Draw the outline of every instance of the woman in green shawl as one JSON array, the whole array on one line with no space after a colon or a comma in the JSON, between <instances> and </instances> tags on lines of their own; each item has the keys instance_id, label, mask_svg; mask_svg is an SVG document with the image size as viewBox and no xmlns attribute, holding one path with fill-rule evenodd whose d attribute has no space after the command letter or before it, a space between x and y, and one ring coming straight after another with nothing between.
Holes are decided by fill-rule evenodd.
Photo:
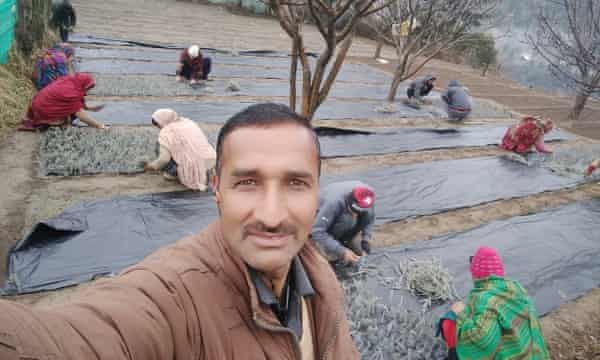
<instances>
[{"instance_id":1,"label":"woman in green shawl","mask_svg":"<svg viewBox=\"0 0 600 360\"><path fill-rule=\"evenodd\" d=\"M440 321L439 329L449 346L455 339L455 349L449 348L451 355L461 359L495 359L499 360L520 359L540 360L550 358L541 330L539 320L532 301L523 287L516 281L505 278L502 260L494 248L480 247L470 259L470 269L474 282L474 286L469 295L466 305L461 302L455 303L450 310Z\"/></svg>"}]
</instances>

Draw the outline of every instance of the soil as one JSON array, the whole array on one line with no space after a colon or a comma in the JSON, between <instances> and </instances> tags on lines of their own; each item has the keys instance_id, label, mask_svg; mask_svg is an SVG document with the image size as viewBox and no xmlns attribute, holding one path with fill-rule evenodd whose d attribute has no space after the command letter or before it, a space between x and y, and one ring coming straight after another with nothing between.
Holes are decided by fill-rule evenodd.
<instances>
[{"instance_id":1,"label":"soil","mask_svg":"<svg viewBox=\"0 0 600 360\"><path fill-rule=\"evenodd\" d=\"M567 121L567 116L574 102L572 98L560 96L556 96L522 86L497 74L491 73L484 77L479 72L462 65L452 64L436 60L432 60L416 75L434 74L437 78L436 89L445 88L449 81L453 79L459 79L462 85L468 88L472 96L489 99L512 108L516 112L524 114L533 114L551 118L557 122L563 127L575 133L596 139L600 139L600 121L598 117L600 110L600 103L591 101L582 114L581 118L575 123ZM375 61L370 54L366 56L351 57L352 61L371 65L388 72L393 73L396 62L390 57L382 56L391 61L387 64L381 64Z\"/></svg>"},{"instance_id":2,"label":"soil","mask_svg":"<svg viewBox=\"0 0 600 360\"><path fill-rule=\"evenodd\" d=\"M78 32L120 38L129 33L138 40L178 43L191 41L188 29L194 28L194 40L201 42L202 46L230 49L264 49L266 43L272 50L288 50L289 40L276 21L261 17L245 17L230 13L221 7L163 0L108 0L104 1L76 0L74 4L78 12ZM158 174L146 174L123 176L44 177L40 175L38 162L39 135L34 133L14 133L0 140L0 269L5 269L6 252L39 220L53 216L79 201L142 193L183 190L180 185L166 180ZM377 247L399 244L407 244L456 231L464 231L489 222L532 213L600 195L600 184L591 183L573 189L539 194L517 199L494 202L435 215L409 219L376 227L374 243ZM600 359L600 290L596 289L576 301L566 304L542 319L543 330L554 359ZM422 71L435 73L443 86L450 78L459 78L476 96L488 98L521 112L540 109L539 114L563 113L568 109L569 99L557 98L525 88L495 75L482 78L479 73L458 65L434 61ZM494 146L347 158L329 159L323 162L324 174L342 173L375 167L452 159L497 155L503 152ZM442 120L420 119L315 121L315 125L361 128L410 127L437 127L450 125ZM11 300L42 307L66 301L89 283L60 291L15 297ZM385 65L376 64L370 57L375 46L371 40L357 39L353 44L350 61L371 64L389 72L393 64ZM313 27L306 25L307 45L311 50L320 50L319 34ZM466 124L512 124L515 120L508 117L504 119L470 119ZM600 133L591 128L573 131L593 138ZM581 138L565 144L550 145L557 148L588 142ZM216 124L200 124L206 132L216 131L221 126ZM387 47L382 55L391 56L394 52ZM169 97L178 100L193 100L193 97ZM121 99L96 97L100 101ZM0 275L0 283L4 281L4 271Z\"/></svg>"}]
</instances>

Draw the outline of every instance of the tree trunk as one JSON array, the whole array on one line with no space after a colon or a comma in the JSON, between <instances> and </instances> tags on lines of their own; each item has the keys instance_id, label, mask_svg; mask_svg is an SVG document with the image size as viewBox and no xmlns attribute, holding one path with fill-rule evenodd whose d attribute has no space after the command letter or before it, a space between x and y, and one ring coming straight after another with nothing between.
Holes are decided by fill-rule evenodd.
<instances>
[{"instance_id":1,"label":"tree trunk","mask_svg":"<svg viewBox=\"0 0 600 360\"><path fill-rule=\"evenodd\" d=\"M291 67L290 74L290 88L289 105L291 110L295 112L296 110L296 96L297 98L296 92L297 74L298 56L297 43L293 40L292 51Z\"/></svg>"},{"instance_id":2,"label":"tree trunk","mask_svg":"<svg viewBox=\"0 0 600 360\"><path fill-rule=\"evenodd\" d=\"M395 97L399 86L402 80L402 77L401 73L397 71L394 75L394 77L388 93L387 100L387 101L392 102L395 100Z\"/></svg>"},{"instance_id":3,"label":"tree trunk","mask_svg":"<svg viewBox=\"0 0 600 360\"><path fill-rule=\"evenodd\" d=\"M484 77L485 77L489 68L490 64L488 63L486 63L483 68L482 75Z\"/></svg>"},{"instance_id":4,"label":"tree trunk","mask_svg":"<svg viewBox=\"0 0 600 360\"><path fill-rule=\"evenodd\" d=\"M339 50L335 60L328 74L322 87L318 92L317 97L312 103L310 110L307 116L310 120L312 120L316 111L320 105L324 102L330 91L342 66L348 51L351 46L354 34L352 31L348 36L343 42Z\"/></svg>"},{"instance_id":5,"label":"tree trunk","mask_svg":"<svg viewBox=\"0 0 600 360\"><path fill-rule=\"evenodd\" d=\"M375 50L374 59L376 59L380 58L382 48L384 44L382 40L380 39L378 39L377 45Z\"/></svg>"},{"instance_id":6,"label":"tree trunk","mask_svg":"<svg viewBox=\"0 0 600 360\"><path fill-rule=\"evenodd\" d=\"M575 98L575 102L574 106L570 112L567 119L570 121L577 121L579 118L584 108L589 97L589 93L585 92L579 92Z\"/></svg>"}]
</instances>

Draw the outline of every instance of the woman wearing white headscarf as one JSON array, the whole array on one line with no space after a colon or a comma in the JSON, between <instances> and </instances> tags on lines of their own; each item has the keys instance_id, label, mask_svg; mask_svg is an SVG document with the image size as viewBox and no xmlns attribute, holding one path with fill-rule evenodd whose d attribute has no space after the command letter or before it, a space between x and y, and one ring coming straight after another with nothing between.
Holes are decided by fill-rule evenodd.
<instances>
[{"instance_id":1,"label":"woman wearing white headscarf","mask_svg":"<svg viewBox=\"0 0 600 360\"><path fill-rule=\"evenodd\" d=\"M185 186L191 189L202 191L206 191L208 187L208 172L215 165L216 152L199 126L190 119L179 117L173 109L158 109L152 116L152 123L160 129L159 138L159 157L145 165L145 171L155 171L164 170L164 176L168 179L177 179Z\"/></svg>"},{"instance_id":2,"label":"woman wearing white headscarf","mask_svg":"<svg viewBox=\"0 0 600 360\"><path fill-rule=\"evenodd\" d=\"M193 45L188 48L183 50L180 56L179 62L176 69L176 77L177 81L189 80L191 84L195 84L202 80L207 80L208 76L211 71L211 57L203 56L198 45Z\"/></svg>"}]
</instances>

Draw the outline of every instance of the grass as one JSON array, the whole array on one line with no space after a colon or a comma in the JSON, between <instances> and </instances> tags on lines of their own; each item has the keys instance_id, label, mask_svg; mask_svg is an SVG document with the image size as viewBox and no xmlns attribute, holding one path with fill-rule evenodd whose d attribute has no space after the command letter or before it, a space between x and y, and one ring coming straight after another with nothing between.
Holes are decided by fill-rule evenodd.
<instances>
[{"instance_id":1,"label":"grass","mask_svg":"<svg viewBox=\"0 0 600 360\"><path fill-rule=\"evenodd\" d=\"M4 136L18 126L21 122L36 91L31 79L31 75L33 70L33 65L40 49L36 49L31 57L27 58L22 53L17 50L14 44L9 53L9 59L8 63L4 65L0 65L0 137ZM52 33L48 32L45 40L42 45L42 48L46 48L56 41L56 36Z\"/></svg>"}]
</instances>

